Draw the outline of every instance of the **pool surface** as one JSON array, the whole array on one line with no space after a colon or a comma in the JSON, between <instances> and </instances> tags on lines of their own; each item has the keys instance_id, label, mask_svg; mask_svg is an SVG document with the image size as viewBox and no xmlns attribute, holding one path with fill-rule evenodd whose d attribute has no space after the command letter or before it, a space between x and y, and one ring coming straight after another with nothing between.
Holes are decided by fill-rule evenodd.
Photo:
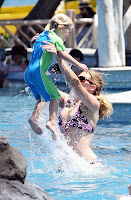
<instances>
[{"instance_id":1,"label":"pool surface","mask_svg":"<svg viewBox=\"0 0 131 200\"><path fill-rule=\"evenodd\" d=\"M34 97L26 91L18 87L14 89L0 89L0 134L6 137L11 145L17 148L25 157L27 161L27 178L28 180L37 184L46 191L56 200L113 200L120 199L121 195L125 195L124 199L128 199L128 189L127 187L131 182L131 124L120 124L115 122L111 123L99 124L98 125L95 131L95 135L92 143L92 147L98 156L101 163L93 165L76 155L68 145L62 136L61 136L59 141L53 141L51 134L45 127L46 122L48 119L48 103L42 112L39 122L44 130L44 134L41 136L36 135L31 129L28 123L28 119L32 112L35 104Z\"/></svg>"}]
</instances>

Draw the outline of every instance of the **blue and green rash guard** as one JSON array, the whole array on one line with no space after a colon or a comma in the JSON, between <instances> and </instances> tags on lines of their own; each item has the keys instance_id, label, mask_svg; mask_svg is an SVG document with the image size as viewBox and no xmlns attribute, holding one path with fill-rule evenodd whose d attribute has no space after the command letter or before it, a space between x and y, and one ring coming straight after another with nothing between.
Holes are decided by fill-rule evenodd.
<instances>
[{"instance_id":1,"label":"blue and green rash guard","mask_svg":"<svg viewBox=\"0 0 131 200\"><path fill-rule=\"evenodd\" d=\"M40 47L42 46L40 45L44 45L43 41L46 41L51 43L55 45L57 51L61 51L66 49L65 48L62 39L58 36L52 31L44 31L46 32L42 32L36 40L33 46L33 51L31 59L29 64L25 72L25 81L28 85L33 93L37 101L41 96L46 102L51 100L60 99L60 95L51 79L46 75L46 73L51 64L53 57L52 53L48 52Z\"/></svg>"}]
</instances>

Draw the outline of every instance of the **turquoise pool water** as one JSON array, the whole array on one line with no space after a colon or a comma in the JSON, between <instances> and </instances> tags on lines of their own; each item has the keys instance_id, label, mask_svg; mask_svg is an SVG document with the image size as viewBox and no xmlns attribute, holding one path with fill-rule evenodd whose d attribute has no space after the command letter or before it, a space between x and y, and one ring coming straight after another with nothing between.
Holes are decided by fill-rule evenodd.
<instances>
[{"instance_id":1,"label":"turquoise pool water","mask_svg":"<svg viewBox=\"0 0 131 200\"><path fill-rule=\"evenodd\" d=\"M18 86L14 89L0 89L0 134L6 137L11 145L17 148L21 152L23 153L27 161L27 178L28 180L37 184L51 195L56 200L110 200L121 199L116 195L128 195L128 191L127 187L131 182L131 125L129 124L115 124L115 120L113 124L98 124L92 144L94 150L100 159L102 164L91 165L86 161L77 156L67 145L63 137L57 142L52 140L50 132L45 128L45 124L48 118L48 104L43 111L39 122L43 128L44 132L44 135L40 137L35 134L31 129L28 123L28 119L31 114L35 104L34 97L26 92ZM60 173L58 170L60 168Z\"/></svg>"}]
</instances>

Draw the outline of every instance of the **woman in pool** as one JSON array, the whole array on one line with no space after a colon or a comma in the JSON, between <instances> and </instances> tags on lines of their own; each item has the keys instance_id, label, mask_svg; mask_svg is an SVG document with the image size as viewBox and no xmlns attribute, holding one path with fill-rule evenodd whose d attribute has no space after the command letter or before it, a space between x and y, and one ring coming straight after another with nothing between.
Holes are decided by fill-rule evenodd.
<instances>
[{"instance_id":1,"label":"woman in pool","mask_svg":"<svg viewBox=\"0 0 131 200\"><path fill-rule=\"evenodd\" d=\"M60 105L63 101L63 108L58 118L59 122L59 126L61 131L64 135L67 140L69 145L73 147L73 150L81 156L88 160L90 160L93 165L97 159L96 155L91 148L91 142L94 135L94 131L96 126L99 119L100 118L108 117L112 114L113 110L112 106L105 97L105 96L100 94L103 87L103 82L102 78L98 72L88 70L88 73L84 72L80 73L77 78L75 73L71 70L64 60L59 57L59 53L57 54L55 46L51 43L45 42L47 44L43 45L43 49L45 49L50 52L54 53L57 60L60 68L65 77L66 80L69 86L73 88L76 97L72 101L72 90L69 95L64 92L60 91L59 92L61 96ZM35 122L37 121L39 116L40 110L40 102L37 104L32 116L32 117L36 119ZM35 126L39 127L38 122ZM32 126L33 128L33 123Z\"/></svg>"}]
</instances>

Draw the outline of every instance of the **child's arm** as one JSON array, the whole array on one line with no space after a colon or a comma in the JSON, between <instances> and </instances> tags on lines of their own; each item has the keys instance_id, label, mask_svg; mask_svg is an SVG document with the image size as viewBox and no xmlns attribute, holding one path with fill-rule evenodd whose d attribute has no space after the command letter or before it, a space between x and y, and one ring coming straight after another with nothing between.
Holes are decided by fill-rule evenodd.
<instances>
[{"instance_id":1,"label":"child's arm","mask_svg":"<svg viewBox=\"0 0 131 200\"><path fill-rule=\"evenodd\" d=\"M81 63L74 59L71 55L64 51L58 51L58 53L59 57L60 57L73 65L74 65L80 69L85 71L88 72L88 67L86 65Z\"/></svg>"}]
</instances>

